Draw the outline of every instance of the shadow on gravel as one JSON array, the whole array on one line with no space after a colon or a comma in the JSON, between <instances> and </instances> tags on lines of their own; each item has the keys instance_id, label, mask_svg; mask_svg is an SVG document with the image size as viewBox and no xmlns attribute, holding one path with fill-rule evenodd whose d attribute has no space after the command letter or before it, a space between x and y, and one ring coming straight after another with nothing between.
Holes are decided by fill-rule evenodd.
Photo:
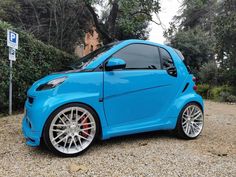
<instances>
[{"instance_id":1,"label":"shadow on gravel","mask_svg":"<svg viewBox=\"0 0 236 177\"><path fill-rule=\"evenodd\" d=\"M177 138L173 132L171 131L167 131L161 130L163 131L159 131L147 132L141 133L129 135L127 135L116 137L106 140L101 141L97 141L96 144L101 145L101 146L105 144L110 144L110 145L114 144L127 143L141 142L150 140L155 139L175 139Z\"/></svg>"},{"instance_id":2,"label":"shadow on gravel","mask_svg":"<svg viewBox=\"0 0 236 177\"><path fill-rule=\"evenodd\" d=\"M127 144L125 145L132 144L137 144L137 146L145 146L149 143L147 142L150 141L159 139L178 139L175 134L171 131L155 131L151 132L148 132L130 135L123 135L125 136L116 137L106 140L97 140L91 147L87 152L81 154L81 156L95 153L96 150L99 149L107 148L107 146L118 146L122 144ZM40 147L32 148L31 149L30 147L31 155L36 156L40 156L40 158L61 158L49 151L43 143Z\"/></svg>"}]
</instances>

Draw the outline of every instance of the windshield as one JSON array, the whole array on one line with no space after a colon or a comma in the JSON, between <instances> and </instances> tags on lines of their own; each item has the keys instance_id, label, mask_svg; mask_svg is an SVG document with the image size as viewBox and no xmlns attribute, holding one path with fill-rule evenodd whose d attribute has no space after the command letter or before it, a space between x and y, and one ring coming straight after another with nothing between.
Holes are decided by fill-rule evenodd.
<instances>
[{"instance_id":1,"label":"windshield","mask_svg":"<svg viewBox=\"0 0 236 177\"><path fill-rule=\"evenodd\" d=\"M78 62L70 66L72 67L72 68L77 70L78 69L83 69L85 67L93 61L95 60L104 53L110 49L115 45L119 43L120 42L113 42L115 43L111 43L101 47L85 56L80 59L79 60Z\"/></svg>"}]
</instances>

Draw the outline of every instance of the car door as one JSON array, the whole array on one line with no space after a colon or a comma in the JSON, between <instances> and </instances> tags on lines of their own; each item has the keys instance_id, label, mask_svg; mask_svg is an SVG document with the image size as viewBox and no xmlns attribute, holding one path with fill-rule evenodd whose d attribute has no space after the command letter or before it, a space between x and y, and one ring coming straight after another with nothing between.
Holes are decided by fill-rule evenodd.
<instances>
[{"instance_id":1,"label":"car door","mask_svg":"<svg viewBox=\"0 0 236 177\"><path fill-rule=\"evenodd\" d=\"M114 57L122 59L126 61L126 68L121 70L104 71L104 107L107 120L109 126L114 127L129 125L136 126L134 125L139 125L145 122L146 125L156 123L161 123L162 117L170 102L177 93L176 85L178 76L168 73L165 69L160 57L160 53L157 46L142 44L132 44L123 48L113 55ZM170 63L170 59L167 59L168 62ZM165 54L168 54L167 50Z\"/></svg>"}]
</instances>

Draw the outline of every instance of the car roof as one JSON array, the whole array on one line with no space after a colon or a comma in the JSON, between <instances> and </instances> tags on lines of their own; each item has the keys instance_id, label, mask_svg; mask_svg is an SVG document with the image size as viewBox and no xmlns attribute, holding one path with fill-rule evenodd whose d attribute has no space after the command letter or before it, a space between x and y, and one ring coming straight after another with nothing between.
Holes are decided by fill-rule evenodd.
<instances>
[{"instance_id":1,"label":"car roof","mask_svg":"<svg viewBox=\"0 0 236 177\"><path fill-rule=\"evenodd\" d=\"M166 48L166 47L169 48L169 46L162 44L154 42L147 40L132 39L128 39L130 40L119 41L118 45L119 44L123 43L127 44L131 44L136 43L146 44L158 46Z\"/></svg>"}]
</instances>

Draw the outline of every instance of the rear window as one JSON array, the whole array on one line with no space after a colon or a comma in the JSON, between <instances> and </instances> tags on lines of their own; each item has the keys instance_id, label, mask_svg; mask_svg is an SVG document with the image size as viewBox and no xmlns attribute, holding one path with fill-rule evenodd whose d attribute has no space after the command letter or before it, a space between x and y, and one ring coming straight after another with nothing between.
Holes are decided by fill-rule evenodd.
<instances>
[{"instance_id":1,"label":"rear window","mask_svg":"<svg viewBox=\"0 0 236 177\"><path fill-rule=\"evenodd\" d=\"M178 49L174 49L177 54L182 60L186 67L189 73L192 73L190 68L189 65L188 66L183 55Z\"/></svg>"},{"instance_id":2,"label":"rear window","mask_svg":"<svg viewBox=\"0 0 236 177\"><path fill-rule=\"evenodd\" d=\"M180 51L176 49L174 49L175 51L182 60L184 61L184 57Z\"/></svg>"}]
</instances>

